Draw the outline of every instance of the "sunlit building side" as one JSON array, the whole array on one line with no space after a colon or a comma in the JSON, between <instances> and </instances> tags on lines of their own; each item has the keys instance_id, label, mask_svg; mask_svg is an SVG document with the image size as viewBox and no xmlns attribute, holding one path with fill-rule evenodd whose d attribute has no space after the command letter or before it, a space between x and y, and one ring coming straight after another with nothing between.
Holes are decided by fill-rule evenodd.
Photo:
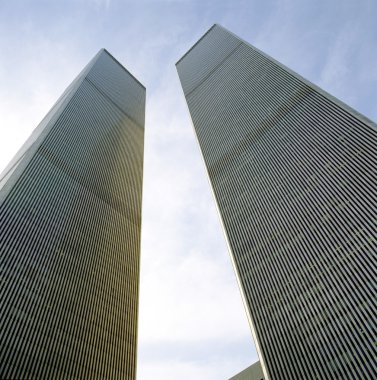
<instances>
[{"instance_id":1,"label":"sunlit building side","mask_svg":"<svg viewBox=\"0 0 377 380\"><path fill-rule=\"evenodd\" d=\"M118 62L103 48L71 84L33 133L0 177L0 379L64 379L69 378L94 379L135 379L138 307L141 214L144 134L145 88Z\"/></svg>"},{"instance_id":2,"label":"sunlit building side","mask_svg":"<svg viewBox=\"0 0 377 380\"><path fill-rule=\"evenodd\" d=\"M228 380L263 380L263 373L261 365L259 361L255 363L254 363L231 378Z\"/></svg>"},{"instance_id":3,"label":"sunlit building side","mask_svg":"<svg viewBox=\"0 0 377 380\"><path fill-rule=\"evenodd\" d=\"M177 63L178 73L224 228L265 379L376 379L377 369L376 293L377 211L376 203L377 191L377 131L376 124L219 25L213 25Z\"/></svg>"}]
</instances>

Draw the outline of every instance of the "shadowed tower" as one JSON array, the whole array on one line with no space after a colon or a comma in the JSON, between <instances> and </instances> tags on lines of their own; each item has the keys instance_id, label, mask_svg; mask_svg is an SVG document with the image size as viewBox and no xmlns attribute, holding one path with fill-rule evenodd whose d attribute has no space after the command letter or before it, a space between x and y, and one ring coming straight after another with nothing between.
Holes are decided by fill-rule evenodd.
<instances>
[{"instance_id":1,"label":"shadowed tower","mask_svg":"<svg viewBox=\"0 0 377 380\"><path fill-rule=\"evenodd\" d=\"M228 241L231 255L259 355L265 379L376 379L377 370L376 291L377 211L376 204L377 130L375 124L306 80L218 25L214 25L177 63L177 69Z\"/></svg>"},{"instance_id":2,"label":"shadowed tower","mask_svg":"<svg viewBox=\"0 0 377 380\"><path fill-rule=\"evenodd\" d=\"M145 95L145 88L105 50L101 50L67 89L8 166L0 179L0 378L72 378L135 379L137 330L143 156Z\"/></svg>"}]
</instances>

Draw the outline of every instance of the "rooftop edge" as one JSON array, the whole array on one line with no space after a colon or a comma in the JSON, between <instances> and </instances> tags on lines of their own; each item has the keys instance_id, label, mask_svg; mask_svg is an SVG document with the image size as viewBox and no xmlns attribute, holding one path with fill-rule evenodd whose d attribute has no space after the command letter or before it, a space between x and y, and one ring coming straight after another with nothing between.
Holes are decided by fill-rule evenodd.
<instances>
[{"instance_id":1,"label":"rooftop edge","mask_svg":"<svg viewBox=\"0 0 377 380\"><path fill-rule=\"evenodd\" d=\"M146 87L132 74L129 70L125 68L125 66L121 63L105 48L101 48L99 52L99 53L104 52L111 58L133 78L139 84L146 90Z\"/></svg>"}]
</instances>

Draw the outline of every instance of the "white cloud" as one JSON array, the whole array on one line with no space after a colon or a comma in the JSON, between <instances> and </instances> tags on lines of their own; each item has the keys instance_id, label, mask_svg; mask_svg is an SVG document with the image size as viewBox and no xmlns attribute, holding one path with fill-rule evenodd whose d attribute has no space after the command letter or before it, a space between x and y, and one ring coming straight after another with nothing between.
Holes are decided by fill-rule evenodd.
<instances>
[{"instance_id":1,"label":"white cloud","mask_svg":"<svg viewBox=\"0 0 377 380\"><path fill-rule=\"evenodd\" d=\"M236 374L233 369L234 365L234 358L230 357L227 359L209 362L204 359L195 361L181 361L177 360L165 362L149 362L143 367L138 367L138 379L157 379L174 380L178 379L191 380L210 380L227 379ZM238 367L242 370L242 363L238 363Z\"/></svg>"},{"instance_id":2,"label":"white cloud","mask_svg":"<svg viewBox=\"0 0 377 380\"><path fill-rule=\"evenodd\" d=\"M236 338L245 333L246 321L231 264L227 251L200 154L177 81L168 76L164 83L149 100L146 128L142 243L142 274L140 306L140 341L171 340L225 339L229 334ZM181 101L177 96L178 92L181 96Z\"/></svg>"},{"instance_id":3,"label":"white cloud","mask_svg":"<svg viewBox=\"0 0 377 380\"><path fill-rule=\"evenodd\" d=\"M215 206L175 69L171 66L159 80L159 85L149 97L147 107L143 212L139 337L139 358L138 379L149 379L154 372L154 378L215 379L226 373L230 376L250 364L256 357L252 345L249 329ZM232 344L243 352L241 360L233 351L232 356L223 348ZM157 359L149 352L159 349L162 353ZM200 352L207 347L200 362L194 352ZM229 366L228 372L224 372L224 366Z\"/></svg>"}]
</instances>

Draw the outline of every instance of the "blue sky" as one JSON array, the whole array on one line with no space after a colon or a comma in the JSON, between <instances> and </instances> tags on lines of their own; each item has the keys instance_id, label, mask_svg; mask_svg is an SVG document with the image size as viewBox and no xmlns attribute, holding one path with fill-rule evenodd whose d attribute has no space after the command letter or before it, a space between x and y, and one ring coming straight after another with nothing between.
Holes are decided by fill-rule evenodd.
<instances>
[{"instance_id":1,"label":"blue sky","mask_svg":"<svg viewBox=\"0 0 377 380\"><path fill-rule=\"evenodd\" d=\"M377 2L373 0L164 0L63 0L21 0L0 1L0 172L9 161L66 87L101 47L105 47L147 87L147 94L140 301L138 379L227 379L257 359L222 231L174 64L213 23L217 22L372 119L377 121Z\"/></svg>"}]
</instances>

